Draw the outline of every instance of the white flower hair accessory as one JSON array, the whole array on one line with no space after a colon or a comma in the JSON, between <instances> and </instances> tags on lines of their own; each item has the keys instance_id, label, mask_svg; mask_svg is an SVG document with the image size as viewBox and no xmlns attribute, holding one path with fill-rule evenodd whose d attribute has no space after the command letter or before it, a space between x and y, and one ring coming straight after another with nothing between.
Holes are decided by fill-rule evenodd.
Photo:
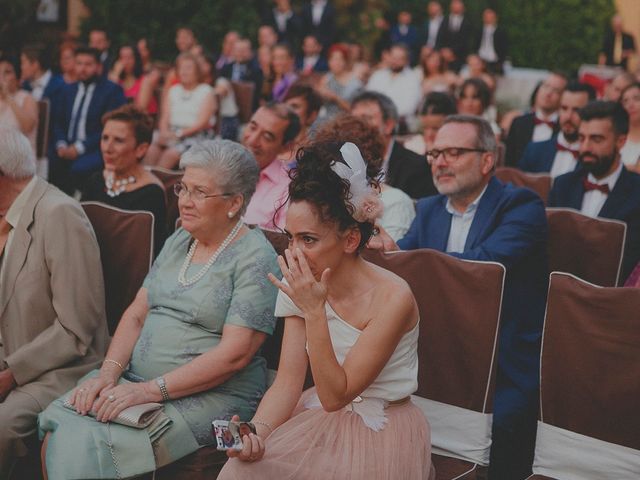
<instances>
[{"instance_id":1,"label":"white flower hair accessory","mask_svg":"<svg viewBox=\"0 0 640 480\"><path fill-rule=\"evenodd\" d=\"M338 162L331 166L331 169L342 178L348 181L350 185L351 203L355 209L352 217L359 222L373 222L382 215L383 209L382 203L377 192L373 189L368 180L366 174L366 165L358 148L354 143L345 142L339 150L346 164Z\"/></svg>"}]
</instances>

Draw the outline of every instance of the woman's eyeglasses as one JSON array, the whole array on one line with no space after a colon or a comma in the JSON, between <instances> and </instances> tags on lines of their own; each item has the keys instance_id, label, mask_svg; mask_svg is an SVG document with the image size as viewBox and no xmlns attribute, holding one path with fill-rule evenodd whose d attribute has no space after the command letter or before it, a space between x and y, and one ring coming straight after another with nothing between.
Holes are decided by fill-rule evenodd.
<instances>
[{"instance_id":1,"label":"woman's eyeglasses","mask_svg":"<svg viewBox=\"0 0 640 480\"><path fill-rule=\"evenodd\" d=\"M212 194L208 194L203 191L195 189L190 191L182 182L177 182L179 183L174 184L174 193L179 197L189 197L195 201L199 202L203 201L208 198L219 197L224 197L232 195L231 193Z\"/></svg>"}]
</instances>

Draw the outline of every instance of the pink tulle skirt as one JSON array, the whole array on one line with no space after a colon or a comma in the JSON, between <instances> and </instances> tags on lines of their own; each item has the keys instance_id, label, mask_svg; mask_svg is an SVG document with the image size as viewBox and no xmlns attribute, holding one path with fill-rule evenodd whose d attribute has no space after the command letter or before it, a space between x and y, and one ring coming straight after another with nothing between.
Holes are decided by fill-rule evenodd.
<instances>
[{"instance_id":1,"label":"pink tulle skirt","mask_svg":"<svg viewBox=\"0 0 640 480\"><path fill-rule=\"evenodd\" d=\"M429 426L422 412L411 402L390 406L385 410L388 420L383 430L376 432L367 427L358 415L346 410L329 413L320 408L306 409L302 406L306 398L313 393L313 388L304 393L291 418L272 433L267 439L265 456L259 461L251 463L230 459L218 477L219 480L254 479L287 480L291 479L354 480L392 480L427 480L436 478L431 463L431 447Z\"/></svg>"}]
</instances>

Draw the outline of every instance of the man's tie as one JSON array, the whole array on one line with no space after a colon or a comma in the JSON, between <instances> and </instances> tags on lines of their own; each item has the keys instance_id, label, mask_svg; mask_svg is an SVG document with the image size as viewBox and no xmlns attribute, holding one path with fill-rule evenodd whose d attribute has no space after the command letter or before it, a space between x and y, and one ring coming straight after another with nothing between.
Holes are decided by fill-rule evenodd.
<instances>
[{"instance_id":1,"label":"man's tie","mask_svg":"<svg viewBox=\"0 0 640 480\"><path fill-rule=\"evenodd\" d=\"M573 156L577 160L579 155L579 150L574 150L559 143L556 143L557 152L558 151L563 151L570 152Z\"/></svg>"},{"instance_id":2,"label":"man's tie","mask_svg":"<svg viewBox=\"0 0 640 480\"><path fill-rule=\"evenodd\" d=\"M79 106L74 116L71 121L71 128L69 133L70 135L69 141L73 143L78 139L78 129L87 94L88 89L88 85L85 85L80 102Z\"/></svg>"},{"instance_id":3,"label":"man's tie","mask_svg":"<svg viewBox=\"0 0 640 480\"><path fill-rule=\"evenodd\" d=\"M585 192L585 193L591 191L597 190L601 192L606 195L610 194L610 190L608 184L597 184L590 181L585 177L584 179L583 177L583 185Z\"/></svg>"},{"instance_id":4,"label":"man's tie","mask_svg":"<svg viewBox=\"0 0 640 480\"><path fill-rule=\"evenodd\" d=\"M0 258L2 255L7 242L9 233L12 227L6 220L3 216L0 220Z\"/></svg>"},{"instance_id":5,"label":"man's tie","mask_svg":"<svg viewBox=\"0 0 640 480\"><path fill-rule=\"evenodd\" d=\"M548 126L552 129L556 128L555 127L555 123L553 121L549 120L545 120L540 118L536 116L535 118L534 116L534 125L537 126L543 124L547 125Z\"/></svg>"},{"instance_id":6,"label":"man's tie","mask_svg":"<svg viewBox=\"0 0 640 480\"><path fill-rule=\"evenodd\" d=\"M613 53L613 63L617 65L622 63L622 34L620 33L616 33L615 35Z\"/></svg>"}]
</instances>

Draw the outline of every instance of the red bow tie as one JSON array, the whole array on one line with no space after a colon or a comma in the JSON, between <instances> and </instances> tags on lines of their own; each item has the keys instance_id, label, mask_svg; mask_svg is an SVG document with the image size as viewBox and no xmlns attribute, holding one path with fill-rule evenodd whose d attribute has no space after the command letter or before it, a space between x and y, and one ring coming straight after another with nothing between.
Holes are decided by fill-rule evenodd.
<instances>
[{"instance_id":1,"label":"red bow tie","mask_svg":"<svg viewBox=\"0 0 640 480\"><path fill-rule=\"evenodd\" d=\"M606 195L610 193L609 185L607 184L596 184L590 181L586 178L583 178L583 185L585 192L585 193L590 191L597 190L598 190Z\"/></svg>"},{"instance_id":2,"label":"red bow tie","mask_svg":"<svg viewBox=\"0 0 640 480\"><path fill-rule=\"evenodd\" d=\"M561 143L556 143L557 152L558 151L563 151L570 152L576 160L577 158L578 160L579 152L580 151L571 149L570 148L560 144Z\"/></svg>"},{"instance_id":3,"label":"red bow tie","mask_svg":"<svg viewBox=\"0 0 640 480\"><path fill-rule=\"evenodd\" d=\"M537 117L534 117L534 125L537 126L543 124L545 124L552 129L554 129L556 124L552 121L551 120L547 120L541 119Z\"/></svg>"}]
</instances>

